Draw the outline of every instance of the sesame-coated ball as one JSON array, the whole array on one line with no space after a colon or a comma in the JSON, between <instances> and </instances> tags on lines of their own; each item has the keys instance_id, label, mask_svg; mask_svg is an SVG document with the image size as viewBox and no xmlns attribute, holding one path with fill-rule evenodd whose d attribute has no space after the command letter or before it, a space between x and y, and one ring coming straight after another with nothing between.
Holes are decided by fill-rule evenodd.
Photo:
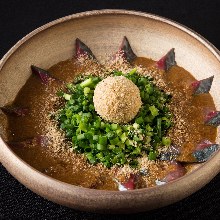
<instances>
[{"instance_id":1,"label":"sesame-coated ball","mask_svg":"<svg viewBox=\"0 0 220 220\"><path fill-rule=\"evenodd\" d=\"M93 100L96 112L104 119L110 122L115 123L126 123L132 120L137 114L140 108L142 103L141 101L140 92L137 86L130 80L123 76L112 76L106 78L97 84L94 93Z\"/></svg>"}]
</instances>

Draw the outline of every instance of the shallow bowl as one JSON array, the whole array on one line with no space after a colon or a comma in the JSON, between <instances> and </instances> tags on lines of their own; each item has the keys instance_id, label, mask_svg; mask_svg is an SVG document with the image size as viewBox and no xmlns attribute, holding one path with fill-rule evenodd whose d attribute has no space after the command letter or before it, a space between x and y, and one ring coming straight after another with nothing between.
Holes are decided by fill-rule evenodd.
<instances>
[{"instance_id":1,"label":"shallow bowl","mask_svg":"<svg viewBox=\"0 0 220 220\"><path fill-rule=\"evenodd\" d=\"M31 63L46 69L52 65L62 60L66 60L73 55L74 47L74 41L78 37L89 46L98 59L102 59L107 54L117 51L119 43L122 40L123 36L127 36L135 53L139 56L150 57L156 60L171 48L175 48L176 54L176 58L178 65L183 67L199 80L213 75L215 76L211 91L217 109L220 109L220 96L218 96L220 79L220 53L213 45L196 33L189 29L179 24L164 18L149 14L139 12L120 10L102 10L76 14L59 19L49 23L37 29L26 36L21 40L4 56L0 62L0 106L3 106L9 102L13 101L17 93L25 83L31 74L30 69ZM49 177L37 171L18 157L7 145L1 137L0 139L0 161L15 178L30 189L40 195L54 202L73 208L87 211L111 213L130 213L144 211L161 207L173 203L186 197L198 190L210 181L220 170L220 152L216 153L209 161L203 164L193 172L165 185L149 188L123 192L88 189L64 183ZM219 144L219 138L215 141Z\"/></svg>"}]
</instances>

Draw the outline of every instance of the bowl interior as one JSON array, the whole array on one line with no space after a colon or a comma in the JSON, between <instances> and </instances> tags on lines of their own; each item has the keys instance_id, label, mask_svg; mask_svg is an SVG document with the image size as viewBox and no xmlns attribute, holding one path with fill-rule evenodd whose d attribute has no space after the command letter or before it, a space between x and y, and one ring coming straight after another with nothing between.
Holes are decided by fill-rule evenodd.
<instances>
[{"instance_id":1,"label":"bowl interior","mask_svg":"<svg viewBox=\"0 0 220 220\"><path fill-rule=\"evenodd\" d=\"M19 42L2 60L0 64L0 106L3 106L13 101L19 91L31 74L30 67L32 64L46 69L58 62L72 57L74 53L74 47L75 39L79 38L88 45L98 59L99 60L105 59L106 55L116 52L122 40L123 36L127 36L134 51L138 56L149 57L155 60L159 58L172 48L175 48L177 64L183 67L199 80L214 75L214 80L211 91L216 107L220 111L220 96L218 95L220 78L220 67L219 56L212 46L194 33L176 24L161 18L136 12L108 11L104 13L99 11L91 13L85 13L67 17L48 24L36 30Z\"/></svg>"}]
</instances>

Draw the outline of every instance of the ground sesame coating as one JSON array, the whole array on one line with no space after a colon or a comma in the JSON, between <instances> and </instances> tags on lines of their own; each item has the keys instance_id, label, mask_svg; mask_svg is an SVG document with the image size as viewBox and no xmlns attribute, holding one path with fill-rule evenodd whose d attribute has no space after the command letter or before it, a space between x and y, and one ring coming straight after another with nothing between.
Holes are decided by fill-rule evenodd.
<instances>
[{"instance_id":1,"label":"ground sesame coating","mask_svg":"<svg viewBox=\"0 0 220 220\"><path fill-rule=\"evenodd\" d=\"M104 119L110 122L119 123L126 123L130 121L135 117L138 112L140 108L142 103L141 101L140 92L137 86L130 80L123 76L112 76L106 78L98 83L94 92L93 100L96 112Z\"/></svg>"}]
</instances>

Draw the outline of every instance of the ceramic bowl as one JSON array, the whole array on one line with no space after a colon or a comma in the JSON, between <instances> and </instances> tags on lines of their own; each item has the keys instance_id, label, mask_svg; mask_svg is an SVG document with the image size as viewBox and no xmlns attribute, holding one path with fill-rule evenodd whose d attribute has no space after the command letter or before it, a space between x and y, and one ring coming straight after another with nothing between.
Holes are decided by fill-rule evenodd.
<instances>
[{"instance_id":1,"label":"ceramic bowl","mask_svg":"<svg viewBox=\"0 0 220 220\"><path fill-rule=\"evenodd\" d=\"M220 53L213 45L196 33L189 29L179 24L164 18L149 14L139 12L120 10L102 10L76 14L59 19L49 23L33 31L22 39L4 56L0 62L0 106L4 106L7 103L13 101L16 95L31 74L29 65L34 64L46 69L59 61L68 59L73 55L74 41L78 37L89 46L99 60L108 53L117 51L119 44L124 36L127 36L135 53L139 56L150 57L155 60L159 58L171 48L175 48L176 54L176 58L178 65L183 67L190 72L198 79L208 78L211 74L215 76L211 91L216 106L220 111L220 96L218 95L220 79ZM197 169L181 178L162 186L121 192L90 189L80 187L61 182L45 175L39 172L23 161L8 147L3 138L0 138L0 161L15 178L31 190L45 198L57 203L76 209L95 212L116 213L128 213L139 212L157 208L173 203L186 197L198 190L210 181L220 170L220 152L216 153L209 161L203 164Z\"/></svg>"}]
</instances>

